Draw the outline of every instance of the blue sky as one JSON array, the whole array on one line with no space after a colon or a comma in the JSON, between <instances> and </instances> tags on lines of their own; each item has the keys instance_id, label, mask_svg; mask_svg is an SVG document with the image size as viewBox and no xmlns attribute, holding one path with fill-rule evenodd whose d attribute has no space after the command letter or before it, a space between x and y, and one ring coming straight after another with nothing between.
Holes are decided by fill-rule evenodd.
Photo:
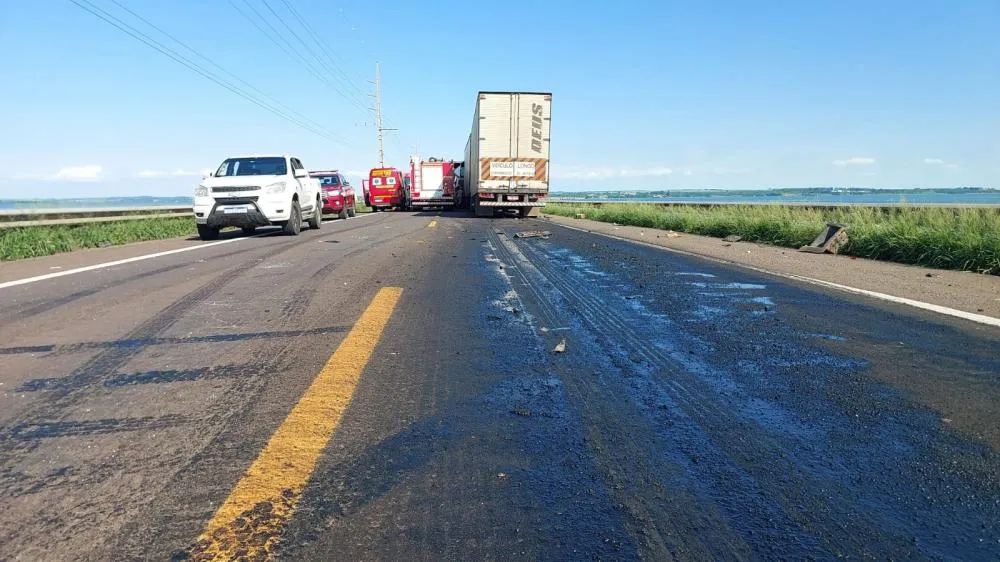
<instances>
[{"instance_id":1,"label":"blue sky","mask_svg":"<svg viewBox=\"0 0 1000 562\"><path fill-rule=\"evenodd\" d=\"M282 0L204 0L198 2L116 0L211 61L206 62L125 12L111 0L86 0L257 97L251 86L322 128L335 142L289 123L160 54L65 0L0 0L0 62L4 77L0 95L0 120L5 134L0 157L0 197L67 197L124 195L188 195L198 183L201 169L216 167L228 154L285 151L299 156L309 168L337 168L354 173L372 168L378 158L367 96L376 60L381 64L386 125L400 129L386 139L387 162L402 167L416 146L422 155L461 159L478 89L553 91L552 189L752 188L839 185L887 187L1000 186L1000 2L993 0L857 1L621 2L592 5L564 1L506 3ZM247 3L268 20L295 49L269 39L232 6L255 18ZM289 2L325 43L321 49L283 4ZM308 50L268 11L268 5L302 35Z\"/></svg>"}]
</instances>

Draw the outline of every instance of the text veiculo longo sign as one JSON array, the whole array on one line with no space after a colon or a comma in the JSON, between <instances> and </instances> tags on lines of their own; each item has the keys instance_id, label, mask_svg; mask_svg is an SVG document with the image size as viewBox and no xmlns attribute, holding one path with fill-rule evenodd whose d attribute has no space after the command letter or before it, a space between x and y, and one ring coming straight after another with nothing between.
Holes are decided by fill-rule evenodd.
<instances>
[{"instance_id":1,"label":"text veiculo longo sign","mask_svg":"<svg viewBox=\"0 0 1000 562\"><path fill-rule=\"evenodd\" d=\"M490 162L490 176L516 176L534 177L536 166L535 162L527 162L518 161L514 162Z\"/></svg>"}]
</instances>

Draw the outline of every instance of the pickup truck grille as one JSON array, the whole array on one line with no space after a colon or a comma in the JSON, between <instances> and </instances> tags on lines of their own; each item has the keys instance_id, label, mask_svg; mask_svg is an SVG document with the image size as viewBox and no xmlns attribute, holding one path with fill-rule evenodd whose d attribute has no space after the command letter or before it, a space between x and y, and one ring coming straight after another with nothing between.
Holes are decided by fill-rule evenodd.
<instances>
[{"instance_id":1,"label":"pickup truck grille","mask_svg":"<svg viewBox=\"0 0 1000 562\"><path fill-rule=\"evenodd\" d=\"M223 186L221 187L216 187L212 188L212 193L231 193L235 192L258 191L261 189L260 186Z\"/></svg>"},{"instance_id":2,"label":"pickup truck grille","mask_svg":"<svg viewBox=\"0 0 1000 562\"><path fill-rule=\"evenodd\" d=\"M234 205L245 204L258 201L259 196L248 196L246 197L218 197L214 199L218 204L227 205Z\"/></svg>"}]
</instances>

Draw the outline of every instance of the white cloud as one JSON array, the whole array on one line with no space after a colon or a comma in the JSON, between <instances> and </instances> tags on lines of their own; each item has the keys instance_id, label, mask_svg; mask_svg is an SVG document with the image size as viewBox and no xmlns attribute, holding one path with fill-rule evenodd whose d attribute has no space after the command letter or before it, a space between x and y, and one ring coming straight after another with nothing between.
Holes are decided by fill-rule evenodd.
<instances>
[{"instance_id":1,"label":"white cloud","mask_svg":"<svg viewBox=\"0 0 1000 562\"><path fill-rule=\"evenodd\" d=\"M870 157L854 157L844 160L837 160L833 161L834 165L843 167L853 165L871 165L875 163L875 159Z\"/></svg>"},{"instance_id":2,"label":"white cloud","mask_svg":"<svg viewBox=\"0 0 1000 562\"><path fill-rule=\"evenodd\" d=\"M167 176L180 177L204 177L211 173L211 169L206 168L200 171L189 171L182 169L178 169L172 172L149 170L140 171L136 176L139 178L147 179L152 178L162 178Z\"/></svg>"},{"instance_id":3,"label":"white cloud","mask_svg":"<svg viewBox=\"0 0 1000 562\"><path fill-rule=\"evenodd\" d=\"M554 178L569 179L606 179L616 177L661 177L670 175L674 173L673 169L662 166L642 169L626 168L617 169L607 167L597 168L571 167L564 170L558 167L554 169L552 174Z\"/></svg>"},{"instance_id":4,"label":"white cloud","mask_svg":"<svg viewBox=\"0 0 1000 562\"><path fill-rule=\"evenodd\" d=\"M687 169L683 172L685 176L692 176L693 174L692 170L688 169Z\"/></svg>"},{"instance_id":5,"label":"white cloud","mask_svg":"<svg viewBox=\"0 0 1000 562\"><path fill-rule=\"evenodd\" d=\"M931 165L938 165L943 166L950 169L956 169L959 167L958 164L950 163L946 163L944 160L936 158L926 158L922 161L926 164Z\"/></svg>"},{"instance_id":6,"label":"white cloud","mask_svg":"<svg viewBox=\"0 0 1000 562\"><path fill-rule=\"evenodd\" d=\"M58 181L95 181L99 179L103 170L102 165L86 165L64 168L58 171L51 179Z\"/></svg>"}]
</instances>

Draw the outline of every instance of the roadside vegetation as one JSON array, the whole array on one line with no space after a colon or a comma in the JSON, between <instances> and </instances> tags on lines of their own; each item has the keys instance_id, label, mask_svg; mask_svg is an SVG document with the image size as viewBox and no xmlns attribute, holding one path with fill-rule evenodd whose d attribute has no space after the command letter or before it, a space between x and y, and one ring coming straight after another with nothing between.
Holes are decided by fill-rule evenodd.
<instances>
[{"instance_id":1,"label":"roadside vegetation","mask_svg":"<svg viewBox=\"0 0 1000 562\"><path fill-rule=\"evenodd\" d=\"M59 225L0 228L0 261L9 261L50 255L82 249L121 245L130 243L198 235L193 217L170 217L107 222L96 222L71 225ZM369 213L373 210L358 199L356 213ZM328 220L335 217L330 215L323 217Z\"/></svg>"},{"instance_id":2,"label":"roadside vegetation","mask_svg":"<svg viewBox=\"0 0 1000 562\"><path fill-rule=\"evenodd\" d=\"M551 204L545 208L548 214L572 217L582 214L590 219L604 222L683 232L714 237L739 236L746 240L793 248L809 245L830 221L848 225L849 243L839 251L847 255L946 269L964 270L1000 276L1000 208L965 208L957 209L903 206L884 210L870 207L846 207L829 210L781 205L723 206L706 207L677 205L633 204L624 203L597 206L582 204Z\"/></svg>"},{"instance_id":3,"label":"roadside vegetation","mask_svg":"<svg viewBox=\"0 0 1000 562\"><path fill-rule=\"evenodd\" d=\"M197 234L193 217L171 217L109 222L99 222L70 225L34 226L0 229L0 262L49 255L81 249L125 244L135 242L164 239Z\"/></svg>"}]
</instances>

